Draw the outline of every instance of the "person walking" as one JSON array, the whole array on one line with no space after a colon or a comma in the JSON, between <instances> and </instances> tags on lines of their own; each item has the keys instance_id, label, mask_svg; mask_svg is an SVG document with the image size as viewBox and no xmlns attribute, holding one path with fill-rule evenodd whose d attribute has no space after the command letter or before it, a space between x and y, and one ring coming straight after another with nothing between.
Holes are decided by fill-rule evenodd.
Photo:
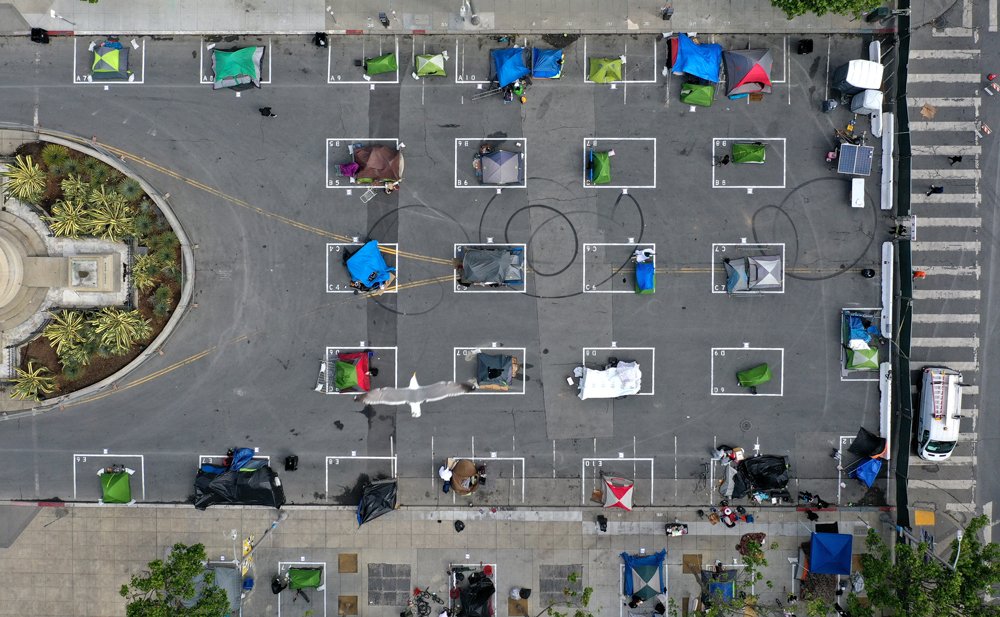
<instances>
[{"instance_id":1,"label":"person walking","mask_svg":"<svg viewBox=\"0 0 1000 617\"><path fill-rule=\"evenodd\" d=\"M722 166L728 165L729 164L731 159L729 154L728 156L728 154L721 157L717 160L717 165Z\"/></svg>"},{"instance_id":2,"label":"person walking","mask_svg":"<svg viewBox=\"0 0 1000 617\"><path fill-rule=\"evenodd\" d=\"M944 193L944 187L931 184L925 195L929 196L932 194L940 194Z\"/></svg>"},{"instance_id":3,"label":"person walking","mask_svg":"<svg viewBox=\"0 0 1000 617\"><path fill-rule=\"evenodd\" d=\"M259 107L259 113L264 117L276 117L276 114L273 113L271 107Z\"/></svg>"},{"instance_id":4,"label":"person walking","mask_svg":"<svg viewBox=\"0 0 1000 617\"><path fill-rule=\"evenodd\" d=\"M963 159L963 155L956 155L954 156L949 156L948 158L950 166L952 166L957 163L962 163Z\"/></svg>"}]
</instances>

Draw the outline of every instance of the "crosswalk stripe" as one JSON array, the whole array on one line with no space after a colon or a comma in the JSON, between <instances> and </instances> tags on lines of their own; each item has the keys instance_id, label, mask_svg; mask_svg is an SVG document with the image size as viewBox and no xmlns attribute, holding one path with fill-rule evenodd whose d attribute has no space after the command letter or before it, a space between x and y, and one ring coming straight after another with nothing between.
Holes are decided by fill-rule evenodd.
<instances>
[{"instance_id":1,"label":"crosswalk stripe","mask_svg":"<svg viewBox=\"0 0 1000 617\"><path fill-rule=\"evenodd\" d=\"M980 321L980 314L913 314L912 319L913 323L963 323L978 324Z\"/></svg>"},{"instance_id":2,"label":"crosswalk stripe","mask_svg":"<svg viewBox=\"0 0 1000 617\"><path fill-rule=\"evenodd\" d=\"M957 440L964 442L974 442L978 440L978 436L977 433L959 433Z\"/></svg>"},{"instance_id":3,"label":"crosswalk stripe","mask_svg":"<svg viewBox=\"0 0 1000 617\"><path fill-rule=\"evenodd\" d=\"M980 56L980 50L976 49L950 49L946 50L930 49L925 50L910 50L909 59L976 59Z\"/></svg>"},{"instance_id":4,"label":"crosswalk stripe","mask_svg":"<svg viewBox=\"0 0 1000 617\"><path fill-rule=\"evenodd\" d=\"M982 226L982 219L979 217L929 217L919 216L918 223L918 227L970 227L977 228Z\"/></svg>"},{"instance_id":5,"label":"crosswalk stripe","mask_svg":"<svg viewBox=\"0 0 1000 617\"><path fill-rule=\"evenodd\" d=\"M933 180L942 179L979 179L982 172L978 169L915 169L910 172L913 179L929 179Z\"/></svg>"},{"instance_id":6,"label":"crosswalk stripe","mask_svg":"<svg viewBox=\"0 0 1000 617\"><path fill-rule=\"evenodd\" d=\"M950 490L975 489L975 479L963 480L932 480L910 479L908 480L908 488L913 489Z\"/></svg>"},{"instance_id":7,"label":"crosswalk stripe","mask_svg":"<svg viewBox=\"0 0 1000 617\"><path fill-rule=\"evenodd\" d=\"M940 461L928 461L920 458L919 456L911 455L910 458L910 465L921 465L936 464L952 466L967 465L973 466L977 464L977 458L975 455L969 456L952 456L947 459Z\"/></svg>"},{"instance_id":8,"label":"crosswalk stripe","mask_svg":"<svg viewBox=\"0 0 1000 617\"><path fill-rule=\"evenodd\" d=\"M981 154L981 146L975 145L968 145L964 146L958 145L915 145L911 147L911 154L915 156L928 155L939 156L966 155L971 156Z\"/></svg>"},{"instance_id":9,"label":"crosswalk stripe","mask_svg":"<svg viewBox=\"0 0 1000 617\"><path fill-rule=\"evenodd\" d=\"M912 248L914 252L928 252L951 251L971 251L978 252L982 244L978 241L931 242L918 242L912 243Z\"/></svg>"},{"instance_id":10,"label":"crosswalk stripe","mask_svg":"<svg viewBox=\"0 0 1000 617\"><path fill-rule=\"evenodd\" d=\"M927 131L934 132L973 132L977 129L975 121L938 121L926 122L922 121L920 122L910 122L910 128L911 132Z\"/></svg>"},{"instance_id":11,"label":"crosswalk stripe","mask_svg":"<svg viewBox=\"0 0 1000 617\"><path fill-rule=\"evenodd\" d=\"M979 394L979 385L969 385L963 387L963 391L965 395L971 396L975 396Z\"/></svg>"},{"instance_id":12,"label":"crosswalk stripe","mask_svg":"<svg viewBox=\"0 0 1000 617\"><path fill-rule=\"evenodd\" d=\"M981 97L907 97L907 105L914 107L923 107L925 104L934 107L971 107L980 104Z\"/></svg>"},{"instance_id":13,"label":"crosswalk stripe","mask_svg":"<svg viewBox=\"0 0 1000 617\"><path fill-rule=\"evenodd\" d=\"M979 372L979 366L978 362L950 361L942 361L930 360L923 362L919 362L911 359L911 366L915 366L919 368L919 366L945 366L960 372Z\"/></svg>"},{"instance_id":14,"label":"crosswalk stripe","mask_svg":"<svg viewBox=\"0 0 1000 617\"><path fill-rule=\"evenodd\" d=\"M974 299L980 299L980 290L963 290L941 289L915 289L912 295L913 299L932 300Z\"/></svg>"},{"instance_id":15,"label":"crosswalk stripe","mask_svg":"<svg viewBox=\"0 0 1000 617\"><path fill-rule=\"evenodd\" d=\"M949 37L963 38L974 37L976 33L975 28L969 27L954 27L950 28L932 28L932 37Z\"/></svg>"},{"instance_id":16,"label":"crosswalk stripe","mask_svg":"<svg viewBox=\"0 0 1000 617\"><path fill-rule=\"evenodd\" d=\"M979 73L908 73L908 84L919 83L974 83L979 82L982 78Z\"/></svg>"},{"instance_id":17,"label":"crosswalk stripe","mask_svg":"<svg viewBox=\"0 0 1000 617\"><path fill-rule=\"evenodd\" d=\"M927 348L936 347L949 347L976 348L980 345L978 339L974 337L913 337L911 340L911 347L918 347Z\"/></svg>"},{"instance_id":18,"label":"crosswalk stripe","mask_svg":"<svg viewBox=\"0 0 1000 617\"><path fill-rule=\"evenodd\" d=\"M926 266L914 264L913 269L923 271L929 276L973 276L978 279L981 273L981 269L979 265L969 266Z\"/></svg>"},{"instance_id":19,"label":"crosswalk stripe","mask_svg":"<svg viewBox=\"0 0 1000 617\"><path fill-rule=\"evenodd\" d=\"M976 512L977 504L973 503L946 503L944 507L946 512L960 512L973 514Z\"/></svg>"},{"instance_id":20,"label":"crosswalk stripe","mask_svg":"<svg viewBox=\"0 0 1000 617\"><path fill-rule=\"evenodd\" d=\"M916 192L911 195L911 203L918 204L940 204L969 203L977 205L981 203L981 196L977 193L948 193L927 195L923 192Z\"/></svg>"}]
</instances>

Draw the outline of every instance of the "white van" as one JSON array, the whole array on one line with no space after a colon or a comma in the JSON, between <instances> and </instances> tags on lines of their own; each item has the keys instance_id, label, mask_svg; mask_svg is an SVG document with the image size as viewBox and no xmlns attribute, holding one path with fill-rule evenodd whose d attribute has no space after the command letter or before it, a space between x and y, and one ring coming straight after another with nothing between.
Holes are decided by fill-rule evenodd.
<instances>
[{"instance_id":1,"label":"white van","mask_svg":"<svg viewBox=\"0 0 1000 617\"><path fill-rule=\"evenodd\" d=\"M960 429L962 388L962 374L946 367L926 367L923 371L919 413L918 434L918 456L924 460L938 461L946 459L950 456L956 445Z\"/></svg>"}]
</instances>

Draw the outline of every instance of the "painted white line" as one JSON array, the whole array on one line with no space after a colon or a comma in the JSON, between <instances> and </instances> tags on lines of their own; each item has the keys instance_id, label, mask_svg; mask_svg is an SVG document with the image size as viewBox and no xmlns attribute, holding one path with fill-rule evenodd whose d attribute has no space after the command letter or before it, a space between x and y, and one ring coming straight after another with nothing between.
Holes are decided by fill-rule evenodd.
<instances>
[{"instance_id":1,"label":"painted white line","mask_svg":"<svg viewBox=\"0 0 1000 617\"><path fill-rule=\"evenodd\" d=\"M982 226L982 220L980 217L970 217L966 218L960 217L929 217L919 216L919 227L966 227L977 228Z\"/></svg>"},{"instance_id":2,"label":"painted white line","mask_svg":"<svg viewBox=\"0 0 1000 617\"><path fill-rule=\"evenodd\" d=\"M91 454L83 453L83 454L73 454L73 496L74 502L77 498L77 464L87 463L89 458L108 458L112 459L133 458L138 458L140 462L139 465L139 471L140 475L142 500L146 499L145 487L144 455L132 454ZM99 486L99 482L95 485ZM96 475L96 468L94 472Z\"/></svg>"},{"instance_id":3,"label":"painted white line","mask_svg":"<svg viewBox=\"0 0 1000 617\"><path fill-rule=\"evenodd\" d=\"M988 501L983 506L983 513L987 518L990 523L983 528L984 537L984 541L988 544L992 542L992 530L995 523L992 516L993 510L993 501Z\"/></svg>"},{"instance_id":4,"label":"painted white line","mask_svg":"<svg viewBox=\"0 0 1000 617\"><path fill-rule=\"evenodd\" d=\"M278 568L279 574L287 574L287 568L298 567L320 566L323 570L321 588L310 591L314 592L322 589L323 597L323 608L322 617L327 617L327 590L329 586L328 575L329 573L326 562L313 562L305 561L304 558L300 561L291 562L285 561L278 561ZM291 594L288 589L280 591L275 601L277 605L277 616L281 617L281 594ZM309 595L314 598L316 593L310 593ZM293 596L293 603L297 596ZM288 566L284 571L283 566ZM316 613L313 609L312 613Z\"/></svg>"},{"instance_id":5,"label":"painted white line","mask_svg":"<svg viewBox=\"0 0 1000 617\"><path fill-rule=\"evenodd\" d=\"M929 146L911 146L911 154L915 156L929 155L932 156L939 156L966 155L971 156L981 154L982 148L977 145L960 146L940 145L933 145Z\"/></svg>"},{"instance_id":6,"label":"painted white line","mask_svg":"<svg viewBox=\"0 0 1000 617\"><path fill-rule=\"evenodd\" d=\"M582 352L581 365L586 365L588 357L593 361L604 355L597 352L609 352L616 353L622 351L648 351L651 355L651 366L648 372L649 378L649 392L640 391L636 396L651 396L655 395L655 355L656 351L655 347L624 347L615 345L611 347L583 347ZM646 374L643 371L643 382Z\"/></svg>"},{"instance_id":7,"label":"painted white line","mask_svg":"<svg viewBox=\"0 0 1000 617\"><path fill-rule=\"evenodd\" d=\"M919 122L910 122L910 131L915 132L927 131L930 132L975 132L977 127L975 121L956 121L952 122L940 121L923 121Z\"/></svg>"},{"instance_id":8,"label":"painted white line","mask_svg":"<svg viewBox=\"0 0 1000 617\"><path fill-rule=\"evenodd\" d=\"M934 107L973 107L980 103L980 97L907 97L907 105L913 107L923 107L925 104Z\"/></svg>"},{"instance_id":9,"label":"painted white line","mask_svg":"<svg viewBox=\"0 0 1000 617\"><path fill-rule=\"evenodd\" d=\"M752 396L756 397L771 396L783 396L784 368L784 348L764 348L741 347L737 348L711 348L710 353L710 395L717 396ZM759 392L755 394L750 392L749 388L744 388L735 392L727 392L724 386L720 387L714 385L714 366L716 357L720 358L725 357L726 352L738 352L741 351L755 351L772 352L776 351L780 354L779 385L779 393L769 393Z\"/></svg>"},{"instance_id":10,"label":"painted white line","mask_svg":"<svg viewBox=\"0 0 1000 617\"><path fill-rule=\"evenodd\" d=\"M961 442L974 442L978 441L978 434L974 432L966 432L958 434L957 440Z\"/></svg>"},{"instance_id":11,"label":"painted white line","mask_svg":"<svg viewBox=\"0 0 1000 617\"><path fill-rule=\"evenodd\" d=\"M654 459L650 458L628 457L620 456L615 458L602 458L588 457L582 458L581 465L581 505L586 505L586 499L587 481L586 471L588 467L593 468L594 482L600 477L600 469L603 468L603 462L608 461L632 462L634 467L635 463L644 462L648 462L650 474L650 506L654 501Z\"/></svg>"},{"instance_id":12,"label":"painted white line","mask_svg":"<svg viewBox=\"0 0 1000 617\"><path fill-rule=\"evenodd\" d=\"M978 73L910 73L907 80L909 84L918 83L977 83L984 78Z\"/></svg>"},{"instance_id":13,"label":"painted white line","mask_svg":"<svg viewBox=\"0 0 1000 617\"><path fill-rule=\"evenodd\" d=\"M393 478L397 478L398 463L396 455L388 456L368 456L358 455L352 452L352 455L331 455L325 457L325 491L328 499L330 490L329 479L330 474L329 469L331 465L338 466L344 461L364 460L365 461L377 461L382 460L389 461L390 471Z\"/></svg>"},{"instance_id":14,"label":"painted white line","mask_svg":"<svg viewBox=\"0 0 1000 617\"><path fill-rule=\"evenodd\" d=\"M979 362L964 362L950 360L946 361L932 360L926 360L928 361L918 363L913 361L912 365L916 368L920 366L945 366L961 372L979 372Z\"/></svg>"},{"instance_id":15,"label":"painted white line","mask_svg":"<svg viewBox=\"0 0 1000 617\"><path fill-rule=\"evenodd\" d=\"M915 337L911 339L911 346L916 347L928 348L935 347L968 348L978 348L979 344L979 339L975 337Z\"/></svg>"},{"instance_id":16,"label":"painted white line","mask_svg":"<svg viewBox=\"0 0 1000 617\"><path fill-rule=\"evenodd\" d=\"M932 480L910 479L907 486L911 489L950 490L975 489L975 479L963 480Z\"/></svg>"},{"instance_id":17,"label":"painted white line","mask_svg":"<svg viewBox=\"0 0 1000 617\"><path fill-rule=\"evenodd\" d=\"M929 180L948 179L966 179L977 180L981 178L981 173L979 169L968 169L947 168L943 169L914 169L911 173L911 177L916 180L929 179Z\"/></svg>"},{"instance_id":18,"label":"painted white line","mask_svg":"<svg viewBox=\"0 0 1000 617\"><path fill-rule=\"evenodd\" d=\"M526 380L523 375L527 365L526 360L526 347L489 347L453 347L453 376L452 381L458 381L457 374L457 362L460 357L469 362L475 361L475 356L479 353L501 354L514 356L520 364L520 390L513 390L503 391L476 389L466 394L473 395L524 395L526 391Z\"/></svg>"},{"instance_id":19,"label":"painted white line","mask_svg":"<svg viewBox=\"0 0 1000 617\"><path fill-rule=\"evenodd\" d=\"M402 63L400 61L398 37L393 36L394 47L394 51L397 62L397 68L395 72L395 77L392 81L386 80L366 80L362 79L356 80L347 80L341 79L341 75L332 76L332 55L333 47L328 45L328 84L347 85L369 85L373 90L375 85L392 85L399 84L400 76L400 67ZM368 39L373 38L368 36L359 37L362 43L362 58L370 57L365 50L365 46ZM383 55L382 48L382 43L383 37L376 35L378 42L378 50L377 55ZM350 69L357 69L351 65Z\"/></svg>"},{"instance_id":20,"label":"painted white line","mask_svg":"<svg viewBox=\"0 0 1000 617\"><path fill-rule=\"evenodd\" d=\"M461 244L455 243L453 247L453 256L457 264L459 260L459 248L490 248L513 247L520 248L523 259L523 268L524 280L520 288L509 286L501 286L493 288L473 285L467 287L459 284L457 268L453 268L453 292L458 293L527 293L527 281L529 270L526 247L526 243L496 243L474 244Z\"/></svg>"},{"instance_id":21,"label":"painted white line","mask_svg":"<svg viewBox=\"0 0 1000 617\"><path fill-rule=\"evenodd\" d=\"M748 142L750 143L771 141L780 142L782 151L782 185L728 185L725 180L716 180L716 167L713 163L712 168L711 187L725 189L764 189L785 188L787 181L787 147L786 138L742 137L717 138L712 138L712 160L713 162L717 159L716 148L729 148L729 142L739 143Z\"/></svg>"},{"instance_id":22,"label":"painted white line","mask_svg":"<svg viewBox=\"0 0 1000 617\"><path fill-rule=\"evenodd\" d=\"M912 243L912 248L914 252L933 252L948 251L979 252L982 244L978 241L929 242L917 242Z\"/></svg>"},{"instance_id":23,"label":"painted white line","mask_svg":"<svg viewBox=\"0 0 1000 617\"><path fill-rule=\"evenodd\" d=\"M911 50L909 57L911 60L916 59L978 59L980 55L980 49L947 49L945 50L933 49Z\"/></svg>"},{"instance_id":24,"label":"painted white line","mask_svg":"<svg viewBox=\"0 0 1000 617\"><path fill-rule=\"evenodd\" d=\"M968 386L964 386L963 389L964 394L968 396L978 396L979 392L979 385L970 385Z\"/></svg>"},{"instance_id":25,"label":"painted white line","mask_svg":"<svg viewBox=\"0 0 1000 617\"><path fill-rule=\"evenodd\" d=\"M374 187L369 184L360 184L351 182L351 178L335 175L331 178L330 169L330 154L331 148L342 148L346 151L343 153L344 161L352 160L351 155L347 148L349 144L361 143L366 146L380 144L385 145L391 142L393 149L398 150L400 142L399 138L372 138L350 137L334 137L326 139L326 188L351 190L356 188L363 190L370 188L376 188L381 189L381 187Z\"/></svg>"},{"instance_id":26,"label":"painted white line","mask_svg":"<svg viewBox=\"0 0 1000 617\"><path fill-rule=\"evenodd\" d=\"M981 274L981 269L979 265L971 266L928 266L915 264L913 267L914 270L921 270L925 272L930 276L973 276L978 279Z\"/></svg>"},{"instance_id":27,"label":"painted white line","mask_svg":"<svg viewBox=\"0 0 1000 617\"><path fill-rule=\"evenodd\" d=\"M978 206L981 202L981 195L977 193L950 193L926 195L926 192L914 192L911 196L911 203L918 204L948 204L965 203L974 204Z\"/></svg>"},{"instance_id":28,"label":"painted white line","mask_svg":"<svg viewBox=\"0 0 1000 617\"><path fill-rule=\"evenodd\" d=\"M977 504L973 503L946 503L943 509L947 512L957 512L970 514L974 514L977 510Z\"/></svg>"},{"instance_id":29,"label":"painted white line","mask_svg":"<svg viewBox=\"0 0 1000 617\"><path fill-rule=\"evenodd\" d=\"M989 0L989 19L988 32L998 32L997 5L997 0Z\"/></svg>"},{"instance_id":30,"label":"painted white line","mask_svg":"<svg viewBox=\"0 0 1000 617\"><path fill-rule=\"evenodd\" d=\"M929 461L922 459L915 455L910 455L910 466L928 465L967 466L975 466L977 463L977 458L975 455L971 456L950 456L949 458L939 461Z\"/></svg>"},{"instance_id":31,"label":"painted white line","mask_svg":"<svg viewBox=\"0 0 1000 617\"><path fill-rule=\"evenodd\" d=\"M980 321L980 314L914 314L911 319L915 323L959 323L978 324Z\"/></svg>"},{"instance_id":32,"label":"painted white line","mask_svg":"<svg viewBox=\"0 0 1000 617\"><path fill-rule=\"evenodd\" d=\"M592 285L588 282L587 271L587 253L596 252L598 247L648 247L652 248L655 255L656 247L655 243L594 243L585 242L582 249L584 257L582 261L583 276L582 274L583 287L582 289L584 293L606 293L635 294L635 289L596 289L597 285ZM630 264L630 257L626 256L622 261L628 265L620 271L630 271L634 273L634 266ZM610 267L618 267L622 264L606 264ZM605 282L609 281L614 277L610 276ZM616 275L621 272L615 272Z\"/></svg>"},{"instance_id":33,"label":"painted white line","mask_svg":"<svg viewBox=\"0 0 1000 617\"><path fill-rule=\"evenodd\" d=\"M946 300L969 299L980 300L980 290L960 290L942 289L938 290L924 289L914 289L912 296L913 299L932 300Z\"/></svg>"},{"instance_id":34,"label":"painted white line","mask_svg":"<svg viewBox=\"0 0 1000 617\"><path fill-rule=\"evenodd\" d=\"M657 182L657 142L655 137L590 137L583 140L583 162L582 185L585 188L604 189L655 189ZM652 184L636 185L596 185L587 183L587 169L588 149L599 147L601 141L651 141L653 145L653 152L651 172L652 172ZM614 167L614 159L611 157L611 166Z\"/></svg>"},{"instance_id":35,"label":"painted white line","mask_svg":"<svg viewBox=\"0 0 1000 617\"><path fill-rule=\"evenodd\" d=\"M338 346L327 346L325 352L323 359L324 362L331 356L342 352L346 353L359 352L367 350L376 351L387 351L391 350L393 352L394 378L393 387L399 388L399 375L398 346L366 346L362 344L357 346L350 345ZM325 393L346 396L353 396L358 394L355 392L331 392Z\"/></svg>"},{"instance_id":36,"label":"painted white line","mask_svg":"<svg viewBox=\"0 0 1000 617\"><path fill-rule=\"evenodd\" d=\"M454 188L467 189L485 189L498 191L513 189L525 189L528 176L528 169L526 156L527 146L527 139L522 137L496 138L463 138L454 139ZM483 143L494 142L501 143L514 140L515 146L521 151L513 150L509 151L520 155L523 177L522 182L518 184L506 184L502 185L482 184L480 178L477 184L476 179L470 180L459 180L459 164L458 155L459 147L472 148L469 158L465 161L466 169L472 170L473 157L478 146Z\"/></svg>"},{"instance_id":37,"label":"painted white line","mask_svg":"<svg viewBox=\"0 0 1000 617\"><path fill-rule=\"evenodd\" d=\"M599 84L589 79L589 64L590 60L587 50L587 37L583 36L583 79L584 83L602 85L625 84L645 84L653 84L657 83L661 68L657 60L658 56L658 50L656 40L653 40L653 69L652 71L653 79L649 80L631 80L627 78L627 62L622 64L622 75L623 79L619 81L603 83ZM623 49L623 53L617 55L628 55L627 41ZM607 57L616 57L612 55Z\"/></svg>"},{"instance_id":38,"label":"painted white line","mask_svg":"<svg viewBox=\"0 0 1000 617\"><path fill-rule=\"evenodd\" d=\"M326 270L325 289L327 293L348 293L353 294L357 292L357 288L350 286L350 276L345 266L339 271L340 281L332 280L329 266L331 253L340 253L343 247L360 247L364 244L358 241L353 243L327 243L325 264ZM398 243L379 243L380 253L390 256L388 266L396 268L396 276L393 282L393 286L385 289L383 293L398 293L398 289L400 277L399 266L399 248ZM390 250L382 250L381 247L385 247Z\"/></svg>"}]
</instances>

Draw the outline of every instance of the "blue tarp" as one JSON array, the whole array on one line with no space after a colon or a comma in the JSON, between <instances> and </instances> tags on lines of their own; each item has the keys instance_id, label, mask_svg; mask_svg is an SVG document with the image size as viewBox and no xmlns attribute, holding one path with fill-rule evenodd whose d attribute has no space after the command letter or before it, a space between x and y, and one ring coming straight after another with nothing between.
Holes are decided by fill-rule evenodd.
<instances>
[{"instance_id":1,"label":"blue tarp","mask_svg":"<svg viewBox=\"0 0 1000 617\"><path fill-rule=\"evenodd\" d=\"M674 74L685 73L713 83L718 83L720 74L723 48L718 44L695 44L686 34L678 34L678 47L677 56L673 69Z\"/></svg>"},{"instance_id":2,"label":"blue tarp","mask_svg":"<svg viewBox=\"0 0 1000 617\"><path fill-rule=\"evenodd\" d=\"M380 251L376 240L371 240L364 245L348 259L346 264L351 277L352 281L359 282L366 287L370 288L389 281L391 272L396 270L388 267Z\"/></svg>"},{"instance_id":3,"label":"blue tarp","mask_svg":"<svg viewBox=\"0 0 1000 617\"><path fill-rule=\"evenodd\" d=\"M619 554L625 563L625 574L623 584L623 592L626 598L630 598L634 595L639 595L643 600L647 600L661 593L666 593L666 588L663 564L666 556L666 550L662 549L656 553L644 556L632 555L625 552Z\"/></svg>"},{"instance_id":4,"label":"blue tarp","mask_svg":"<svg viewBox=\"0 0 1000 617\"><path fill-rule=\"evenodd\" d=\"M532 77L537 78L558 78L561 76L563 61L563 51L558 49L546 49L532 48Z\"/></svg>"},{"instance_id":5,"label":"blue tarp","mask_svg":"<svg viewBox=\"0 0 1000 617\"><path fill-rule=\"evenodd\" d=\"M735 596L735 583L732 581L722 581L720 582L710 582L708 585L708 595L712 601L717 601L728 602L733 600Z\"/></svg>"},{"instance_id":6,"label":"blue tarp","mask_svg":"<svg viewBox=\"0 0 1000 617\"><path fill-rule=\"evenodd\" d=\"M500 87L508 86L518 79L529 75L531 71L524 65L523 48L491 49L491 55L494 71Z\"/></svg>"},{"instance_id":7,"label":"blue tarp","mask_svg":"<svg viewBox=\"0 0 1000 617\"><path fill-rule=\"evenodd\" d=\"M852 546L853 536L849 534L819 533L813 532L811 541L809 573L817 574L851 575Z\"/></svg>"},{"instance_id":8,"label":"blue tarp","mask_svg":"<svg viewBox=\"0 0 1000 617\"><path fill-rule=\"evenodd\" d=\"M861 316L854 314L848 314L849 336L849 340L860 340L866 343L871 342L871 338L863 324Z\"/></svg>"},{"instance_id":9,"label":"blue tarp","mask_svg":"<svg viewBox=\"0 0 1000 617\"><path fill-rule=\"evenodd\" d=\"M867 487L871 488L882 466L882 460L877 458L870 458L850 472L850 477L857 479L864 483Z\"/></svg>"},{"instance_id":10,"label":"blue tarp","mask_svg":"<svg viewBox=\"0 0 1000 617\"><path fill-rule=\"evenodd\" d=\"M727 279L727 292L731 293L739 287L742 289L748 288L748 280L744 269L735 267L726 269L730 270Z\"/></svg>"},{"instance_id":11,"label":"blue tarp","mask_svg":"<svg viewBox=\"0 0 1000 617\"><path fill-rule=\"evenodd\" d=\"M646 290L651 290L655 289L655 266L652 262L641 262L636 264L636 283L637 289L641 291Z\"/></svg>"}]
</instances>

